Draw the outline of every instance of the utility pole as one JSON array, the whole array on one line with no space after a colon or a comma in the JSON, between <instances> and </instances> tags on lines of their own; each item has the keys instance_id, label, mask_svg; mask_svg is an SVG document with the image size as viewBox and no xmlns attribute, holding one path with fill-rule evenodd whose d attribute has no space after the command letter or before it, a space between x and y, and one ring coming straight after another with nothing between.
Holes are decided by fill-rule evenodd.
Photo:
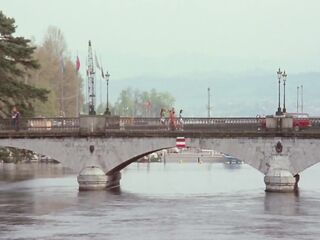
<instances>
[{"instance_id":1,"label":"utility pole","mask_svg":"<svg viewBox=\"0 0 320 240\"><path fill-rule=\"evenodd\" d=\"M76 82L77 80L76 93L76 114L75 112L76 117L78 117L80 112L79 109L79 89L78 78L78 74L77 72L77 77Z\"/></svg>"},{"instance_id":2,"label":"utility pole","mask_svg":"<svg viewBox=\"0 0 320 240\"><path fill-rule=\"evenodd\" d=\"M210 118L211 107L210 102L211 104L210 97L210 88L208 87L207 91L208 89L208 118Z\"/></svg>"},{"instance_id":3,"label":"utility pole","mask_svg":"<svg viewBox=\"0 0 320 240\"><path fill-rule=\"evenodd\" d=\"M300 98L299 91L299 86L297 86L297 100L296 107L297 111L296 109L297 113L299 112L299 96Z\"/></svg>"},{"instance_id":4,"label":"utility pole","mask_svg":"<svg viewBox=\"0 0 320 240\"><path fill-rule=\"evenodd\" d=\"M80 89L79 80L79 74L80 66L80 62L79 57L77 52L76 63L75 62L76 67L76 93L77 97L76 95L76 117L78 117L80 113L79 100Z\"/></svg>"},{"instance_id":5,"label":"utility pole","mask_svg":"<svg viewBox=\"0 0 320 240\"><path fill-rule=\"evenodd\" d=\"M59 116L63 117L65 116L64 107L64 85L63 87L64 83L64 60L62 55L60 61L61 74L61 78L59 79L61 79L60 83L61 83L60 102L60 111Z\"/></svg>"},{"instance_id":6,"label":"utility pole","mask_svg":"<svg viewBox=\"0 0 320 240\"><path fill-rule=\"evenodd\" d=\"M88 105L89 109L89 115L96 115L95 106L96 95L95 94L95 72L94 67L92 49L91 42L89 39L88 54L88 60L87 64L88 64L87 72L88 88L88 93L89 101Z\"/></svg>"},{"instance_id":7,"label":"utility pole","mask_svg":"<svg viewBox=\"0 0 320 240\"><path fill-rule=\"evenodd\" d=\"M301 90L301 111L303 114L303 85L300 86Z\"/></svg>"}]
</instances>

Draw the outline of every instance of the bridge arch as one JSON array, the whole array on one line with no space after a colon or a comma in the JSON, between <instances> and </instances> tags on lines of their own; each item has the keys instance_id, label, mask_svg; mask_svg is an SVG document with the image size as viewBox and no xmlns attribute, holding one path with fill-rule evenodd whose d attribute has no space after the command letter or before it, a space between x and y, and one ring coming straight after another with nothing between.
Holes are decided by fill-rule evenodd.
<instances>
[{"instance_id":1,"label":"bridge arch","mask_svg":"<svg viewBox=\"0 0 320 240\"><path fill-rule=\"evenodd\" d=\"M165 147L167 148L162 148L143 153L133 157L131 159L127 160L110 170L105 174L110 175L111 175L115 173L120 171L132 163L136 162L140 159L144 157L149 155L150 154L163 150L173 148L171 147Z\"/></svg>"},{"instance_id":2,"label":"bridge arch","mask_svg":"<svg viewBox=\"0 0 320 240\"><path fill-rule=\"evenodd\" d=\"M60 162L64 166L79 172L88 165L99 165L106 173L120 165L129 160L140 155L144 156L149 153L155 152L161 149L169 148L175 145L175 138L102 138L97 137L95 138L34 138L30 139L26 138L8 139L0 139L0 146L5 147L11 147L21 149L25 149L33 151L37 153L50 156ZM93 147L94 151L90 151Z\"/></svg>"},{"instance_id":3,"label":"bridge arch","mask_svg":"<svg viewBox=\"0 0 320 240\"><path fill-rule=\"evenodd\" d=\"M69 137L51 138L6 138L0 139L0 146L4 146L17 148L31 150L37 153L50 156L60 162L65 166L80 172L80 170L86 166L94 164L99 166L107 173L113 171L119 170L143 156L166 148L170 148L175 145L176 141L175 137L110 137L75 138ZM229 138L213 138L215 137L205 138L196 137L194 138L186 138L186 142L187 146L203 149L211 149L232 155L236 157L255 168L266 175L272 159L274 155L287 156L288 161L279 162L279 164L290 171L294 175L320 162L319 152L320 150L320 139L289 138L273 137L265 138L259 137L251 138L247 137ZM275 147L277 142L281 142L283 148L281 153L277 153ZM94 147L93 153L90 152L90 146Z\"/></svg>"},{"instance_id":4,"label":"bridge arch","mask_svg":"<svg viewBox=\"0 0 320 240\"><path fill-rule=\"evenodd\" d=\"M278 163L280 167L287 169L294 175L320 162L319 152L320 152L320 139L283 138L279 137L272 137L266 138L258 137L256 138L213 138L189 139L189 146L197 146L203 149L212 149L229 154L244 161L244 162L258 170L264 174L266 174L272 162L273 156L283 156L282 161ZM281 153L277 153L276 146L279 141L282 145L282 149Z\"/></svg>"}]
</instances>

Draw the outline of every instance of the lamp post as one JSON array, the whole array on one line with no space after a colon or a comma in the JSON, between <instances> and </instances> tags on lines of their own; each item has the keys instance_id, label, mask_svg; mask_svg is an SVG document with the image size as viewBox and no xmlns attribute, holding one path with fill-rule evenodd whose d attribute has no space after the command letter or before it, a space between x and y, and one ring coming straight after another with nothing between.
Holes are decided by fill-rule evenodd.
<instances>
[{"instance_id":1,"label":"lamp post","mask_svg":"<svg viewBox=\"0 0 320 240\"><path fill-rule=\"evenodd\" d=\"M300 86L301 94L301 111L303 114L304 109L303 111L303 85Z\"/></svg>"},{"instance_id":2,"label":"lamp post","mask_svg":"<svg viewBox=\"0 0 320 240\"><path fill-rule=\"evenodd\" d=\"M276 113L276 115L281 115L282 113L280 105L280 84L281 80L280 82L282 75L282 71L281 73L280 67L277 73L278 79L278 109Z\"/></svg>"},{"instance_id":3,"label":"lamp post","mask_svg":"<svg viewBox=\"0 0 320 240\"><path fill-rule=\"evenodd\" d=\"M210 104L210 88L208 88L208 118L210 118L210 107L211 109Z\"/></svg>"},{"instance_id":4,"label":"lamp post","mask_svg":"<svg viewBox=\"0 0 320 240\"><path fill-rule=\"evenodd\" d=\"M298 114L299 110L299 95L300 97L299 92L299 86L297 86L297 100L296 107L297 109L296 111Z\"/></svg>"},{"instance_id":5,"label":"lamp post","mask_svg":"<svg viewBox=\"0 0 320 240\"><path fill-rule=\"evenodd\" d=\"M285 90L287 75L285 71L284 71L282 75L283 81L284 90L283 105L283 113L286 113L285 100Z\"/></svg>"},{"instance_id":6,"label":"lamp post","mask_svg":"<svg viewBox=\"0 0 320 240\"><path fill-rule=\"evenodd\" d=\"M109 109L108 93L109 80L110 74L107 72L105 75L105 76L107 83L107 104L106 109L104 113L105 115L110 116L111 114L110 110Z\"/></svg>"}]
</instances>

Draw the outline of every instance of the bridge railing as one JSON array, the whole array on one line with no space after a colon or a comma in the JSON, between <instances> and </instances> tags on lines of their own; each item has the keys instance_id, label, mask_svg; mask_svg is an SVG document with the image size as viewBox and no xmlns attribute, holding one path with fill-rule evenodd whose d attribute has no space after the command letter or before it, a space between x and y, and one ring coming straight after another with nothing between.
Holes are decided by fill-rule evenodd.
<instances>
[{"instance_id":1,"label":"bridge railing","mask_svg":"<svg viewBox=\"0 0 320 240\"><path fill-rule=\"evenodd\" d=\"M0 130L3 131L7 130L12 129L14 128L14 124L12 119L1 119L0 122Z\"/></svg>"},{"instance_id":2,"label":"bridge railing","mask_svg":"<svg viewBox=\"0 0 320 240\"><path fill-rule=\"evenodd\" d=\"M3 131L17 130L38 131L78 131L79 129L79 118L20 118L16 124L13 119L1 119L0 122L0 130Z\"/></svg>"},{"instance_id":3,"label":"bridge railing","mask_svg":"<svg viewBox=\"0 0 320 240\"><path fill-rule=\"evenodd\" d=\"M152 130L167 129L167 127L165 124L161 124L160 119L158 118L143 118L125 117L121 117L120 120L120 128L124 130L141 130L143 129L148 130Z\"/></svg>"},{"instance_id":4,"label":"bridge railing","mask_svg":"<svg viewBox=\"0 0 320 240\"><path fill-rule=\"evenodd\" d=\"M313 118L309 118L309 119L311 123L311 127L309 128L314 129L320 128L320 118L311 117Z\"/></svg>"},{"instance_id":5,"label":"bridge railing","mask_svg":"<svg viewBox=\"0 0 320 240\"><path fill-rule=\"evenodd\" d=\"M183 124L181 124L177 118L177 125L178 127L182 126L184 130L185 129L235 129L240 128L240 130L244 129L257 129L260 124L259 119L255 118L183 118ZM142 129L151 130L168 129L169 121L168 117L164 122L161 122L159 118L136 118L120 117L120 123L121 129L134 130L140 130Z\"/></svg>"},{"instance_id":6,"label":"bridge railing","mask_svg":"<svg viewBox=\"0 0 320 240\"><path fill-rule=\"evenodd\" d=\"M79 118L39 118L35 119L34 118L30 119L26 119L24 127L25 126L28 130L33 131L40 131L44 130L49 131L77 131L79 128Z\"/></svg>"},{"instance_id":7,"label":"bridge railing","mask_svg":"<svg viewBox=\"0 0 320 240\"><path fill-rule=\"evenodd\" d=\"M80 118L21 118L18 125L19 129L16 130L12 119L0 119L0 131L10 131L14 130L54 132L80 132ZM193 130L197 131L213 130L217 130L228 131L228 129L235 131L241 131L245 130L252 131L261 129L261 123L259 118L241 117L236 118L183 118L183 129L192 131ZM106 117L105 131L120 130L139 130L152 131L159 130L168 131L169 127L169 120L168 118L162 123L159 118L153 118L121 117ZM320 129L320 118L310 118L311 124L310 130ZM179 119L177 119L178 128L182 128L179 124Z\"/></svg>"},{"instance_id":8,"label":"bridge railing","mask_svg":"<svg viewBox=\"0 0 320 240\"><path fill-rule=\"evenodd\" d=\"M241 130L245 128L246 129L257 129L259 126L259 122L257 118L242 118L238 117L240 118L187 118L183 119L184 121L184 128L199 128L220 129L237 129L239 128Z\"/></svg>"}]
</instances>

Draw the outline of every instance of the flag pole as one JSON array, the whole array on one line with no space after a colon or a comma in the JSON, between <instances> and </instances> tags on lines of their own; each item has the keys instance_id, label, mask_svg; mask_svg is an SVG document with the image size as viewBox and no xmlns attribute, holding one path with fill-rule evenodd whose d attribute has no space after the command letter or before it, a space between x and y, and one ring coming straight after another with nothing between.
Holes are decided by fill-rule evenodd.
<instances>
[{"instance_id":1,"label":"flag pole","mask_svg":"<svg viewBox=\"0 0 320 240\"><path fill-rule=\"evenodd\" d=\"M61 67L61 87L60 91L61 89L60 96L60 112L59 114L62 118L64 115L64 104L63 100L64 96L63 81L64 73L64 60L62 55L61 57L60 63Z\"/></svg>"},{"instance_id":2,"label":"flag pole","mask_svg":"<svg viewBox=\"0 0 320 240\"><path fill-rule=\"evenodd\" d=\"M77 50L76 66L76 85L77 83L76 87L77 86L76 90L77 88L76 99L76 117L80 116L79 115L79 90L78 75L78 63L79 59L78 58L78 52Z\"/></svg>"},{"instance_id":3,"label":"flag pole","mask_svg":"<svg viewBox=\"0 0 320 240\"><path fill-rule=\"evenodd\" d=\"M78 52L77 50L76 65L76 90L77 88L76 93L76 116L78 117L80 113L80 106L79 102L81 101L79 101L80 89L79 78L80 62Z\"/></svg>"},{"instance_id":4,"label":"flag pole","mask_svg":"<svg viewBox=\"0 0 320 240\"><path fill-rule=\"evenodd\" d=\"M103 78L102 80L103 76L102 77L100 76L99 80L100 78L100 105L102 105L102 86ZM101 56L99 56L100 60L101 67L102 69L102 63Z\"/></svg>"}]
</instances>

